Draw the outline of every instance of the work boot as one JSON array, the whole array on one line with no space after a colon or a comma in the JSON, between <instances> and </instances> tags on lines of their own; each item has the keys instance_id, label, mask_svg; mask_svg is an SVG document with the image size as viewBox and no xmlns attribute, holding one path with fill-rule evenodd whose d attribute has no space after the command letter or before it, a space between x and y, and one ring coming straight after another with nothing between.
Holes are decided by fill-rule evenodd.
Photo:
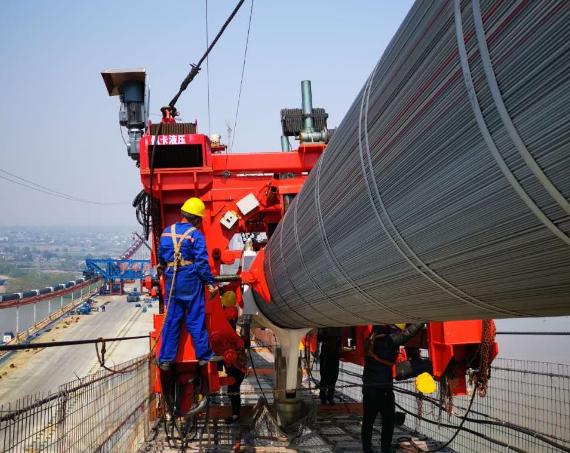
<instances>
[{"instance_id":1,"label":"work boot","mask_svg":"<svg viewBox=\"0 0 570 453\"><path fill-rule=\"evenodd\" d=\"M217 362L223 360L223 356L214 356L216 355L212 356L208 359L200 359L198 362L199 366L203 366L209 362Z\"/></svg>"},{"instance_id":2,"label":"work boot","mask_svg":"<svg viewBox=\"0 0 570 453\"><path fill-rule=\"evenodd\" d=\"M335 396L327 396L326 401L327 399L328 404L333 405L335 404L334 397Z\"/></svg>"},{"instance_id":3,"label":"work boot","mask_svg":"<svg viewBox=\"0 0 570 453\"><path fill-rule=\"evenodd\" d=\"M168 361L163 361L165 362L159 362L158 367L163 371L168 371L171 369L172 363Z\"/></svg>"}]
</instances>

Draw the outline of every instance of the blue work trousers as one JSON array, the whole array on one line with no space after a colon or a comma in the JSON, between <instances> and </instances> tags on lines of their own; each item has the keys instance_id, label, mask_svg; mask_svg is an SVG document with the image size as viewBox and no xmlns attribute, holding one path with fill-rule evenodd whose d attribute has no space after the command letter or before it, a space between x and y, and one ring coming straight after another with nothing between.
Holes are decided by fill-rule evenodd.
<instances>
[{"instance_id":1,"label":"blue work trousers","mask_svg":"<svg viewBox=\"0 0 570 453\"><path fill-rule=\"evenodd\" d=\"M159 362L173 362L177 353L182 319L185 318L187 329L192 338L197 359L209 359L213 355L209 343L209 336L205 324L205 301L204 286L193 266L178 268L175 283L175 287L173 292L161 338L161 346L159 354ZM165 300L165 308L168 302L173 273L172 268L166 271Z\"/></svg>"}]
</instances>

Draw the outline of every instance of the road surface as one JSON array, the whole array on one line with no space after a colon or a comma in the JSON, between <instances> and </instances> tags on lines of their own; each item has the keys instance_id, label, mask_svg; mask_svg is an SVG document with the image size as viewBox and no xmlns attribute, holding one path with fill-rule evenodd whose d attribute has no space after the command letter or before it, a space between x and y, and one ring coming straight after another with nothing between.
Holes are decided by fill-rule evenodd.
<instances>
[{"instance_id":1,"label":"road surface","mask_svg":"<svg viewBox=\"0 0 570 453\"><path fill-rule=\"evenodd\" d=\"M50 348L39 350L31 350L14 354L0 366L0 404L12 402L24 396L55 391L63 384L99 370L94 344L82 345ZM61 341L143 335L148 334L152 329L152 314L157 312L159 306L156 302L145 313L134 303L126 303L126 295L121 296L98 296L96 299L98 307L107 302L105 312L95 311L88 315L80 316L71 316L60 322L49 331L39 337L36 342ZM140 356L149 351L149 342L145 338L107 345L107 364L117 364Z\"/></svg>"}]
</instances>

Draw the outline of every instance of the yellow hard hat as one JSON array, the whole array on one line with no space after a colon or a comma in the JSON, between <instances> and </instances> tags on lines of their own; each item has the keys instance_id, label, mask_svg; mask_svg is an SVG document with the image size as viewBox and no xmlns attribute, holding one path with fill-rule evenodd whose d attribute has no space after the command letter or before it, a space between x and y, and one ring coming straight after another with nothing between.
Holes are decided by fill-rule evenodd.
<instances>
[{"instance_id":1,"label":"yellow hard hat","mask_svg":"<svg viewBox=\"0 0 570 453\"><path fill-rule=\"evenodd\" d=\"M184 213L195 215L201 217L205 217L205 206L203 202L198 198L193 197L187 200L183 205L181 209Z\"/></svg>"},{"instance_id":2,"label":"yellow hard hat","mask_svg":"<svg viewBox=\"0 0 570 453\"><path fill-rule=\"evenodd\" d=\"M231 307L236 305L237 301L237 296L235 292L230 290L223 293L221 297L221 302L223 306L227 307Z\"/></svg>"},{"instance_id":3,"label":"yellow hard hat","mask_svg":"<svg viewBox=\"0 0 570 453\"><path fill-rule=\"evenodd\" d=\"M430 394L436 391L436 385L434 379L429 373L425 372L416 377L415 384L416 389L420 392L424 394Z\"/></svg>"},{"instance_id":4,"label":"yellow hard hat","mask_svg":"<svg viewBox=\"0 0 570 453\"><path fill-rule=\"evenodd\" d=\"M395 326L397 326L400 330L404 330L406 326L406 324L404 323L402 324L395 324Z\"/></svg>"}]
</instances>

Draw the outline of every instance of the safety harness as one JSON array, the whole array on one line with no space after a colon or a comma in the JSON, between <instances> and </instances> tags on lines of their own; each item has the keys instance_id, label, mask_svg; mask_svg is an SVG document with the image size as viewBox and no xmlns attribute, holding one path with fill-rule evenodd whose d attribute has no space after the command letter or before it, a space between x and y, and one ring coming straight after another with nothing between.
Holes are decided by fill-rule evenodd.
<instances>
[{"instance_id":1,"label":"safety harness","mask_svg":"<svg viewBox=\"0 0 570 453\"><path fill-rule=\"evenodd\" d=\"M365 347L365 351L366 355L383 364L391 368L394 366L394 362L389 361L381 358L374 352L374 343L376 339L381 338L386 336L386 334L373 333L369 337Z\"/></svg>"},{"instance_id":2,"label":"safety harness","mask_svg":"<svg viewBox=\"0 0 570 453\"><path fill-rule=\"evenodd\" d=\"M167 268L174 268L175 270L179 267L181 267L189 265L194 264L194 261L188 260L183 260L181 253L181 247L184 240L187 239L193 242L193 238L188 235L197 229L195 227L189 228L184 234L180 235L176 234L175 225L174 223L171 227L171 233L163 233L163 236L171 236L173 244L174 250L174 261L170 262L167 262ZM178 241L177 238L181 238Z\"/></svg>"}]
</instances>

